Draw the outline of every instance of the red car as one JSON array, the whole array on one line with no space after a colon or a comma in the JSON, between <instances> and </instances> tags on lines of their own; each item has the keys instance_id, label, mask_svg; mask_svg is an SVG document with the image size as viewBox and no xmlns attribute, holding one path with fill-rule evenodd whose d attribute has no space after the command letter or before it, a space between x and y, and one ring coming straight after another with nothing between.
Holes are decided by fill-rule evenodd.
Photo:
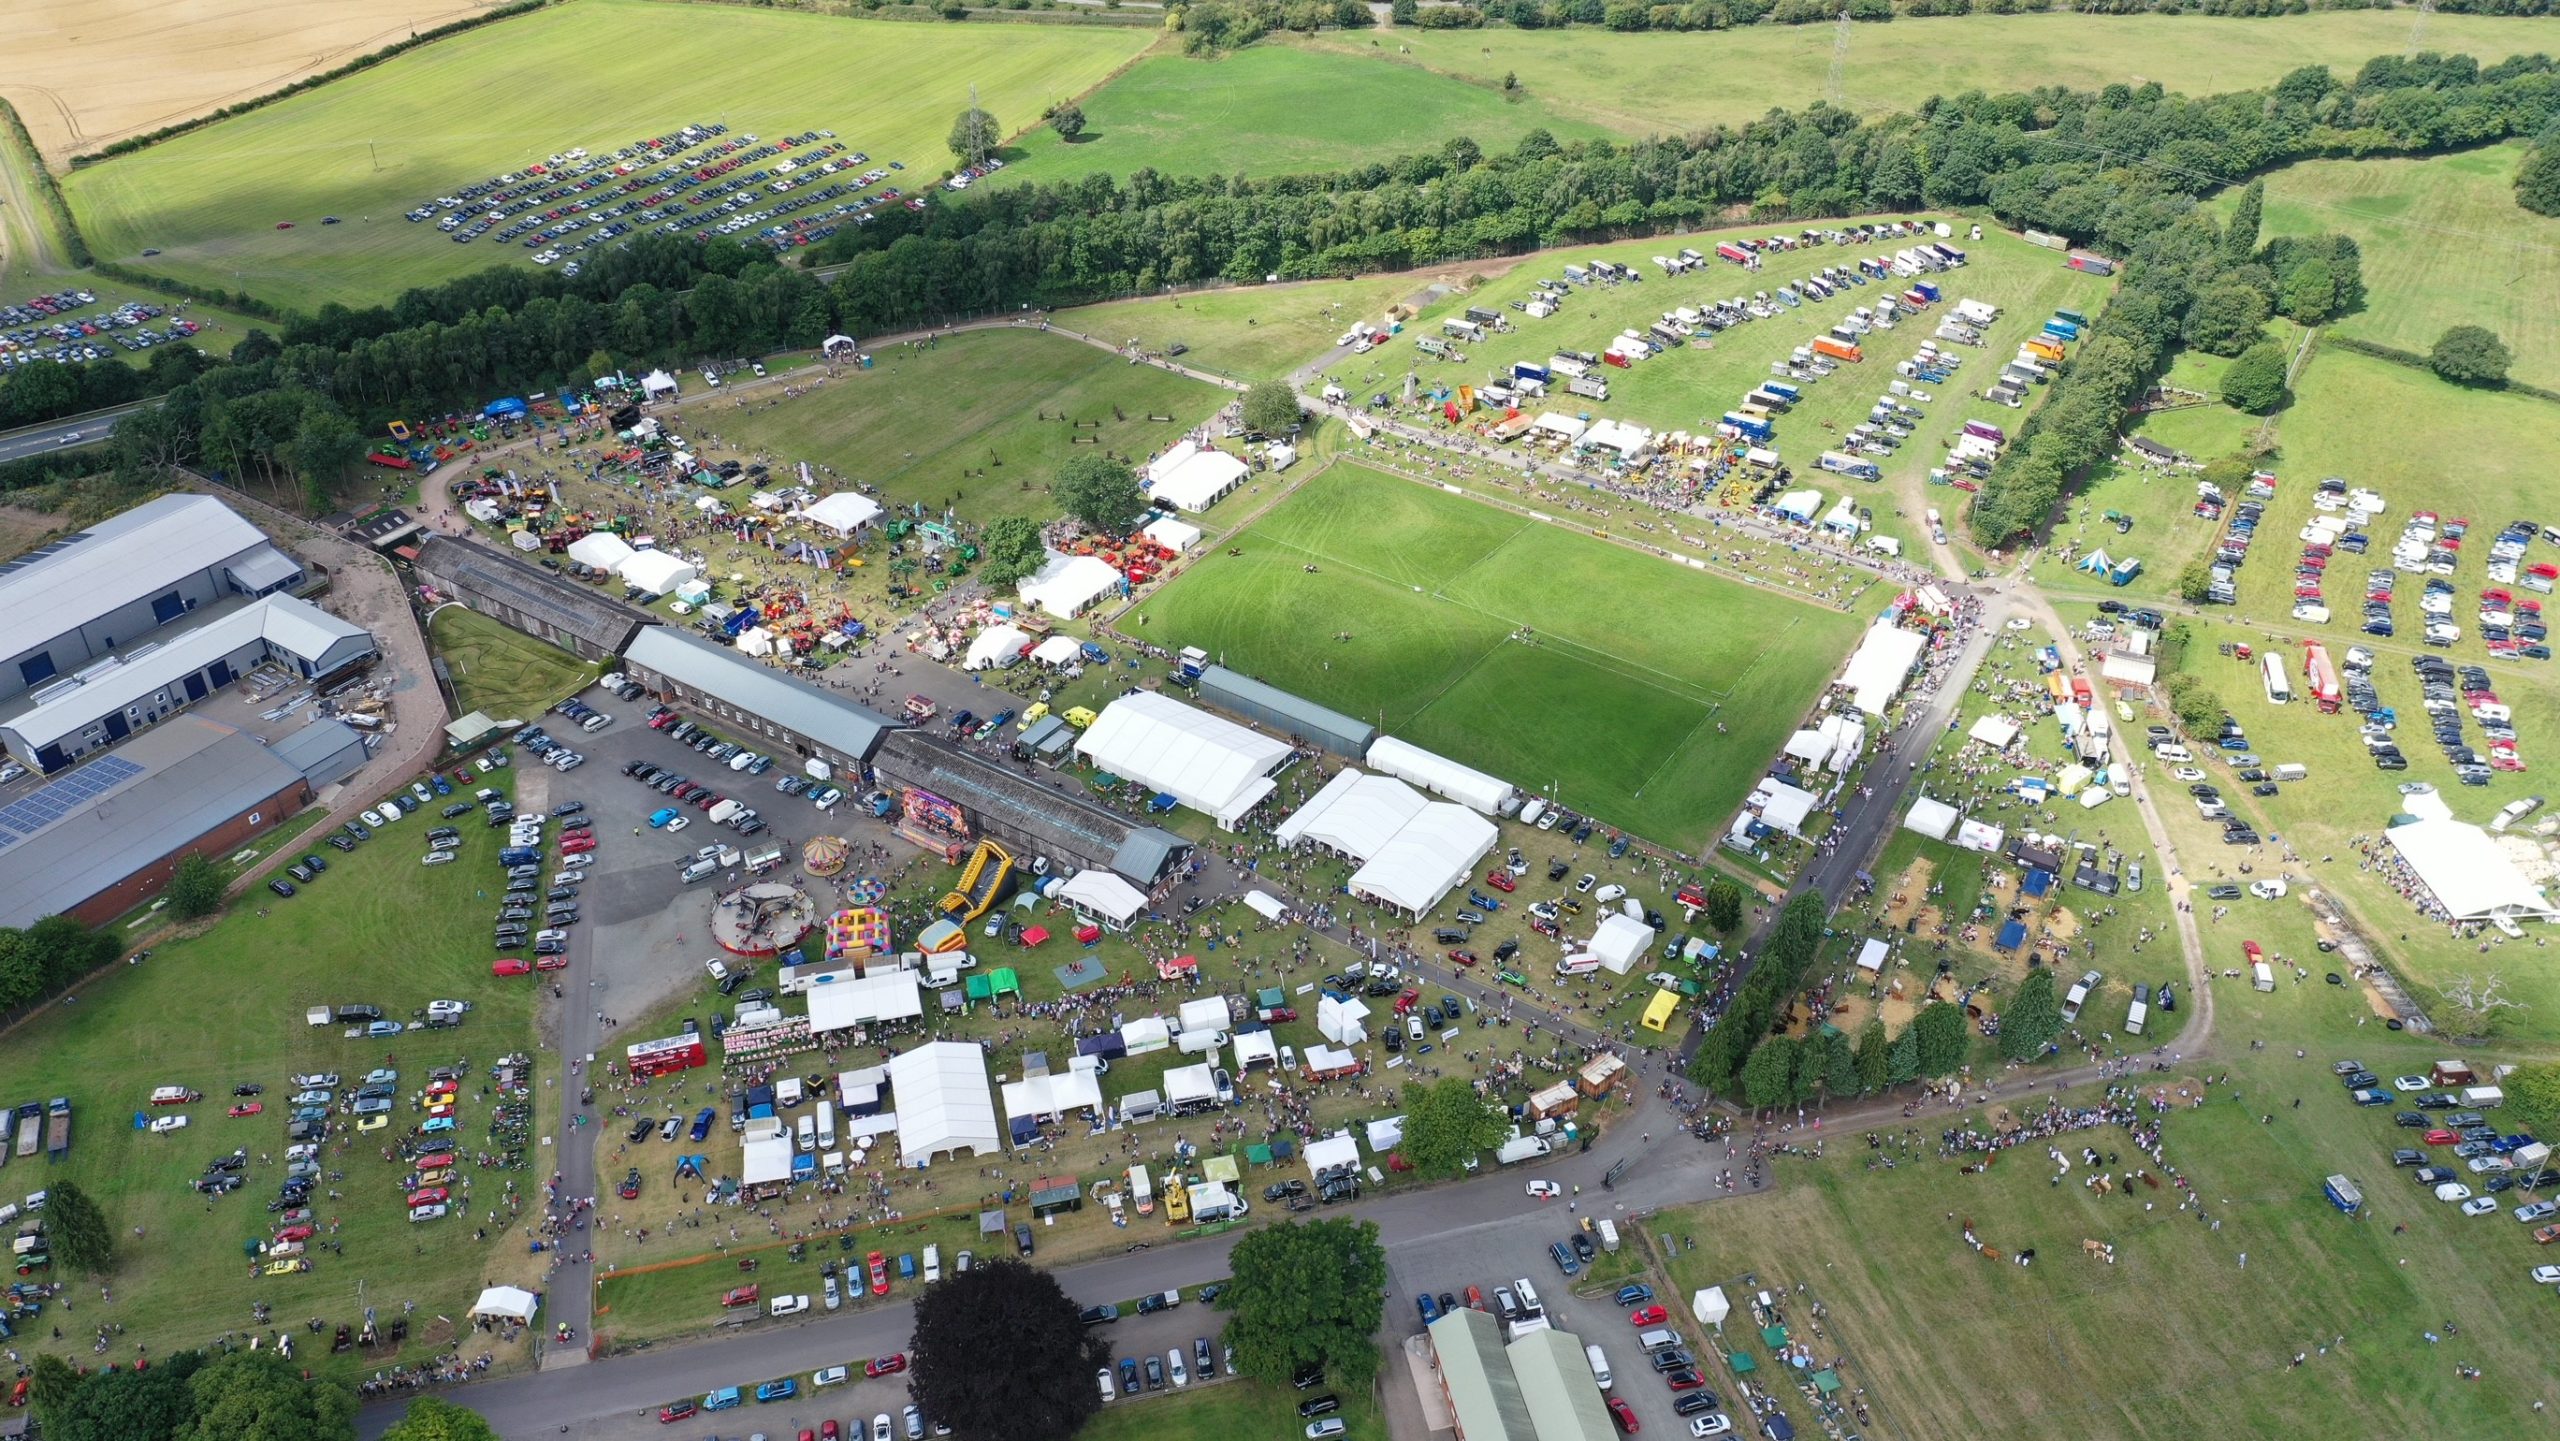
<instances>
[{"instance_id":1,"label":"red car","mask_svg":"<svg viewBox=\"0 0 2560 1441\"><path fill-rule=\"evenodd\" d=\"M261 1115L263 1108L262 1103L252 1101L234 1105L228 1109L228 1115L233 1118L240 1118Z\"/></svg>"},{"instance_id":2,"label":"red car","mask_svg":"<svg viewBox=\"0 0 2560 1441\"><path fill-rule=\"evenodd\" d=\"M449 1198L448 1190L443 1187L427 1187L411 1193L407 1199L408 1208L414 1209L428 1205L445 1203Z\"/></svg>"},{"instance_id":3,"label":"red car","mask_svg":"<svg viewBox=\"0 0 2560 1441\"><path fill-rule=\"evenodd\" d=\"M903 1353L891 1353L870 1359L865 1365L865 1377L876 1378L903 1372L907 1366L907 1359Z\"/></svg>"},{"instance_id":4,"label":"red car","mask_svg":"<svg viewBox=\"0 0 2560 1441\"><path fill-rule=\"evenodd\" d=\"M561 954L539 956L535 963L536 970L546 972L564 969L570 964L568 958Z\"/></svg>"},{"instance_id":5,"label":"red car","mask_svg":"<svg viewBox=\"0 0 2560 1441\"><path fill-rule=\"evenodd\" d=\"M821 1441L841 1441L841 1430L839 1422L831 1418L823 1421L820 1430Z\"/></svg>"},{"instance_id":6,"label":"red car","mask_svg":"<svg viewBox=\"0 0 2560 1441\"><path fill-rule=\"evenodd\" d=\"M1394 1015L1403 1016L1412 1011L1419 1001L1420 993L1418 989L1408 987L1398 995L1393 1004Z\"/></svg>"},{"instance_id":7,"label":"red car","mask_svg":"<svg viewBox=\"0 0 2560 1441\"><path fill-rule=\"evenodd\" d=\"M1447 959L1454 964L1464 967L1473 967L1477 962L1477 956L1469 949L1450 949L1445 954Z\"/></svg>"},{"instance_id":8,"label":"red car","mask_svg":"<svg viewBox=\"0 0 2560 1441\"><path fill-rule=\"evenodd\" d=\"M1516 890L1516 882L1506 869L1498 867L1486 872L1485 883L1498 890L1508 894Z\"/></svg>"},{"instance_id":9,"label":"red car","mask_svg":"<svg viewBox=\"0 0 2560 1441\"><path fill-rule=\"evenodd\" d=\"M277 1232L273 1239L274 1243L281 1244L309 1240L316 1232L313 1226L305 1224L287 1227Z\"/></svg>"},{"instance_id":10,"label":"red car","mask_svg":"<svg viewBox=\"0 0 2560 1441\"><path fill-rule=\"evenodd\" d=\"M2461 1139L2454 1131L2443 1129L2433 1129L2425 1133L2423 1140L2427 1145L2454 1145Z\"/></svg>"},{"instance_id":11,"label":"red car","mask_svg":"<svg viewBox=\"0 0 2560 1441\"><path fill-rule=\"evenodd\" d=\"M1640 1422L1630 1406L1623 1398L1613 1397L1607 1398L1607 1407L1622 1434L1633 1434L1641 1430Z\"/></svg>"},{"instance_id":12,"label":"red car","mask_svg":"<svg viewBox=\"0 0 2560 1441\"><path fill-rule=\"evenodd\" d=\"M438 1152L416 1158L413 1164L422 1172L451 1167L454 1163L453 1153Z\"/></svg>"},{"instance_id":13,"label":"red car","mask_svg":"<svg viewBox=\"0 0 2560 1441\"><path fill-rule=\"evenodd\" d=\"M492 963L491 974L496 977L509 977L531 975L534 969L531 964L520 958L509 957L499 959Z\"/></svg>"},{"instance_id":14,"label":"red car","mask_svg":"<svg viewBox=\"0 0 2560 1441\"><path fill-rule=\"evenodd\" d=\"M669 1424L690 1418L698 1413L698 1402L690 1398L686 1398L661 1407L658 1412L658 1418L661 1424Z\"/></svg>"},{"instance_id":15,"label":"red car","mask_svg":"<svg viewBox=\"0 0 2560 1441\"><path fill-rule=\"evenodd\" d=\"M595 849L596 844L590 833L581 832L572 834L563 839L559 846L563 855L572 855L590 852Z\"/></svg>"},{"instance_id":16,"label":"red car","mask_svg":"<svg viewBox=\"0 0 2560 1441\"><path fill-rule=\"evenodd\" d=\"M1670 1390L1677 1392L1699 1389L1705 1385L1704 1379L1695 1369L1682 1369L1668 1374L1665 1379Z\"/></svg>"},{"instance_id":17,"label":"red car","mask_svg":"<svg viewBox=\"0 0 2560 1441\"><path fill-rule=\"evenodd\" d=\"M875 1296L885 1296L889 1290L888 1268L884 1253L874 1250L868 1254L866 1260L870 1281L870 1289ZM900 1365L904 1358L899 1357Z\"/></svg>"},{"instance_id":18,"label":"red car","mask_svg":"<svg viewBox=\"0 0 2560 1441\"><path fill-rule=\"evenodd\" d=\"M1667 1321L1667 1308L1657 1304L1640 1307L1632 1311L1629 1316L1630 1323L1638 1327L1650 1327L1662 1325Z\"/></svg>"},{"instance_id":19,"label":"red car","mask_svg":"<svg viewBox=\"0 0 2560 1441\"><path fill-rule=\"evenodd\" d=\"M761 1289L755 1284L749 1284L728 1290L721 1298L720 1305L725 1308L755 1307L758 1303Z\"/></svg>"}]
</instances>

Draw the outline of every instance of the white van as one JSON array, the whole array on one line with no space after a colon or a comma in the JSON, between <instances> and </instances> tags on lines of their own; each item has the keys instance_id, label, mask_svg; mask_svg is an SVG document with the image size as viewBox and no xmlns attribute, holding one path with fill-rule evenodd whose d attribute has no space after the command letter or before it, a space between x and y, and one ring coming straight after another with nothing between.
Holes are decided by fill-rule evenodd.
<instances>
[{"instance_id":1,"label":"white van","mask_svg":"<svg viewBox=\"0 0 2560 1441\"><path fill-rule=\"evenodd\" d=\"M1524 1311L1531 1314L1539 1314L1544 1311L1532 1283L1524 1277L1515 1280L1512 1287Z\"/></svg>"},{"instance_id":2,"label":"white van","mask_svg":"<svg viewBox=\"0 0 2560 1441\"><path fill-rule=\"evenodd\" d=\"M816 1105L816 1125L818 1145L821 1149L831 1150L837 1145L837 1133L835 1107L832 1101L822 1099Z\"/></svg>"},{"instance_id":3,"label":"white van","mask_svg":"<svg viewBox=\"0 0 2560 1441\"><path fill-rule=\"evenodd\" d=\"M1556 974L1560 979L1592 974L1600 968L1601 960L1597 955L1586 953L1566 957L1557 963Z\"/></svg>"},{"instance_id":4,"label":"white van","mask_svg":"<svg viewBox=\"0 0 2560 1441\"><path fill-rule=\"evenodd\" d=\"M1641 1333L1638 1338L1640 1348L1648 1352L1656 1351L1664 1347L1679 1345L1680 1337L1669 1328L1655 1328Z\"/></svg>"},{"instance_id":5,"label":"white van","mask_svg":"<svg viewBox=\"0 0 2560 1441\"><path fill-rule=\"evenodd\" d=\"M1611 1389L1613 1384L1613 1375L1602 1347L1595 1343L1585 1346L1586 1357L1598 1387L1605 1391Z\"/></svg>"},{"instance_id":6,"label":"white van","mask_svg":"<svg viewBox=\"0 0 2560 1441\"><path fill-rule=\"evenodd\" d=\"M816 1148L816 1124L814 1116L804 1115L797 1119L797 1150L802 1153L813 1153Z\"/></svg>"},{"instance_id":7,"label":"white van","mask_svg":"<svg viewBox=\"0 0 2560 1441\"><path fill-rule=\"evenodd\" d=\"M2180 744L2170 743L2157 747L2155 754L2158 759L2170 762L2184 763L2192 760L2192 754L2186 746Z\"/></svg>"},{"instance_id":8,"label":"white van","mask_svg":"<svg viewBox=\"0 0 2560 1441\"><path fill-rule=\"evenodd\" d=\"M929 1243L924 1249L922 1258L923 1270L923 1279L928 1283L939 1281L941 1274L941 1266L938 1245Z\"/></svg>"},{"instance_id":9,"label":"white van","mask_svg":"<svg viewBox=\"0 0 2560 1441\"><path fill-rule=\"evenodd\" d=\"M684 867L680 874L680 880L684 883L689 884L712 875L718 868L714 859L704 858L695 860Z\"/></svg>"},{"instance_id":10,"label":"white van","mask_svg":"<svg viewBox=\"0 0 2560 1441\"><path fill-rule=\"evenodd\" d=\"M2300 781L2307 778L2308 771L2305 765L2297 763L2282 763L2273 767L2272 775L2275 780L2282 782Z\"/></svg>"}]
</instances>

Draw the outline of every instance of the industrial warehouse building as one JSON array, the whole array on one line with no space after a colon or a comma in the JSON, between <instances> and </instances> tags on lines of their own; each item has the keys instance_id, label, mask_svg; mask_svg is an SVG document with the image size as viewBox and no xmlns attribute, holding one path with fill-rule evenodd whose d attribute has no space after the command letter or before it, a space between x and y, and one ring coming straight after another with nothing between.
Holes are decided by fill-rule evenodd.
<instances>
[{"instance_id":1,"label":"industrial warehouse building","mask_svg":"<svg viewBox=\"0 0 2560 1441\"><path fill-rule=\"evenodd\" d=\"M854 778L878 751L884 738L899 727L886 717L740 653L667 625L643 626L624 653L625 671L632 679L685 708L776 744L757 749L782 749Z\"/></svg>"},{"instance_id":2,"label":"industrial warehouse building","mask_svg":"<svg viewBox=\"0 0 2560 1441\"><path fill-rule=\"evenodd\" d=\"M974 836L991 837L1004 845L1027 865L1046 858L1046 874L1067 875L1082 871L1108 871L1126 878L1142 890L1153 886L1189 849L1189 843L1171 832L1138 823L1092 801L1077 788L1055 787L921 731L900 728L886 736L873 761L879 783L894 792L917 791L959 808Z\"/></svg>"},{"instance_id":3,"label":"industrial warehouse building","mask_svg":"<svg viewBox=\"0 0 2560 1441\"><path fill-rule=\"evenodd\" d=\"M302 809L318 787L342 779L364 762L362 740L341 721L317 721L270 747L244 732L198 715L184 715L66 773L0 809L0 926L21 927L49 914L66 913L89 925L104 924L159 893L179 860L192 851L220 858Z\"/></svg>"},{"instance_id":4,"label":"industrial warehouse building","mask_svg":"<svg viewBox=\"0 0 2560 1441\"><path fill-rule=\"evenodd\" d=\"M1428 1329L1435 1376L1460 1441L1614 1441L1617 1432L1605 1408L1579 1337L1547 1326L1526 1331L1505 1347L1500 1323L1484 1311L1461 1306L1432 1322Z\"/></svg>"},{"instance_id":5,"label":"industrial warehouse building","mask_svg":"<svg viewBox=\"0 0 2560 1441\"><path fill-rule=\"evenodd\" d=\"M0 700L23 694L146 639L192 613L228 599L251 599L298 588L307 578L303 564L277 547L263 532L219 501L202 495L178 494L157 498L84 530L60 537L0 567L0 614L7 615L11 637L0 670Z\"/></svg>"},{"instance_id":6,"label":"industrial warehouse building","mask_svg":"<svg viewBox=\"0 0 2560 1441\"><path fill-rule=\"evenodd\" d=\"M1377 735L1376 727L1223 666L1209 666L1199 676L1198 693L1204 701L1270 729L1354 761L1364 756Z\"/></svg>"},{"instance_id":7,"label":"industrial warehouse building","mask_svg":"<svg viewBox=\"0 0 2560 1441\"><path fill-rule=\"evenodd\" d=\"M570 579L496 551L446 537L431 537L419 546L415 566L420 579L473 610L591 661L609 661L628 647L639 630L654 623L651 616Z\"/></svg>"}]
</instances>

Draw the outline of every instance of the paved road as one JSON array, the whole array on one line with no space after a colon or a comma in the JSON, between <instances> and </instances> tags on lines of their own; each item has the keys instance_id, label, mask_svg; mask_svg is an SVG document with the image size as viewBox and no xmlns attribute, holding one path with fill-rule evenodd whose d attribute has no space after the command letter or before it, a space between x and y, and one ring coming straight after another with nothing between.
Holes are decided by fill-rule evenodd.
<instances>
[{"instance_id":1,"label":"paved road","mask_svg":"<svg viewBox=\"0 0 2560 1441\"><path fill-rule=\"evenodd\" d=\"M137 401L80 417L26 428L0 435L0 462L24 459L73 445L93 445L110 438L119 419L154 401Z\"/></svg>"}]
</instances>

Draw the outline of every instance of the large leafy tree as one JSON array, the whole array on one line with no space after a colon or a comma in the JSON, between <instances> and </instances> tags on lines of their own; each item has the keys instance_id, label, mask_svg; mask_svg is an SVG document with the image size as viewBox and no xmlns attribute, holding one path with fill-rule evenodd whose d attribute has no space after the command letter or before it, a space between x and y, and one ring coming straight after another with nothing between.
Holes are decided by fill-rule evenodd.
<instances>
[{"instance_id":1,"label":"large leafy tree","mask_svg":"<svg viewBox=\"0 0 2560 1441\"><path fill-rule=\"evenodd\" d=\"M1798 1044L1788 1038L1772 1036L1755 1048L1743 1065L1740 1079L1744 1099L1756 1109L1783 1104L1791 1097Z\"/></svg>"},{"instance_id":2,"label":"large leafy tree","mask_svg":"<svg viewBox=\"0 0 2560 1441\"><path fill-rule=\"evenodd\" d=\"M1000 1258L951 1276L921 1292L914 1305L910 1394L925 1413L951 1425L961 1437L1067 1441L1101 1405L1093 1374L1108 1361L1108 1346L1080 1323L1076 1302L1065 1294L1051 1274L1011 1258Z\"/></svg>"},{"instance_id":3,"label":"large leafy tree","mask_svg":"<svg viewBox=\"0 0 2560 1441\"><path fill-rule=\"evenodd\" d=\"M65 1180L50 1186L45 1213L46 1233L54 1255L66 1266L97 1275L112 1271L116 1261L116 1240L114 1228L97 1201L78 1182Z\"/></svg>"},{"instance_id":4,"label":"large leafy tree","mask_svg":"<svg viewBox=\"0 0 2560 1441\"><path fill-rule=\"evenodd\" d=\"M194 1399L187 1380L203 1363L202 1353L187 1351L156 1358L151 1369L102 1371L84 1377L62 1374L45 1365L48 1360L68 1371L58 1357L39 1355L34 1395L48 1441L155 1441L176 1435L193 1415Z\"/></svg>"},{"instance_id":5,"label":"large leafy tree","mask_svg":"<svg viewBox=\"0 0 2560 1441\"><path fill-rule=\"evenodd\" d=\"M421 1397L412 1401L403 1418L384 1432L381 1441L500 1441L499 1433L480 1415L466 1408L435 1397Z\"/></svg>"},{"instance_id":6,"label":"large leafy tree","mask_svg":"<svg viewBox=\"0 0 2560 1441\"><path fill-rule=\"evenodd\" d=\"M2000 1050L2005 1059L2020 1061L2035 1060L2061 1029L2062 1021L2050 968L2039 966L2029 971L2000 1013Z\"/></svg>"},{"instance_id":7,"label":"large leafy tree","mask_svg":"<svg viewBox=\"0 0 2560 1441\"><path fill-rule=\"evenodd\" d=\"M2246 349L2226 367L2222 382L2222 398L2233 408L2252 414L2265 414L2275 409L2285 397L2287 361L2283 345L2271 339L2257 342Z\"/></svg>"},{"instance_id":8,"label":"large leafy tree","mask_svg":"<svg viewBox=\"0 0 2560 1441\"><path fill-rule=\"evenodd\" d=\"M1409 1085L1404 1089L1405 1111L1403 1138L1397 1150L1419 1173L1430 1178L1458 1175L1466 1163L1502 1141L1507 1127L1503 1115L1476 1094L1473 1082L1465 1076L1452 1076L1426 1084Z\"/></svg>"},{"instance_id":9,"label":"large leafy tree","mask_svg":"<svg viewBox=\"0 0 2560 1441\"><path fill-rule=\"evenodd\" d=\"M2505 383L2512 356L2498 334L2476 325L2456 325L2443 332L2427 357L2430 368L2440 377L2454 383L2469 386L2494 387Z\"/></svg>"},{"instance_id":10,"label":"large leafy tree","mask_svg":"<svg viewBox=\"0 0 2560 1441\"><path fill-rule=\"evenodd\" d=\"M2232 264L2245 263L2254 255L2261 226L2265 192L2264 179L2252 181L2242 189L2232 218L2223 234L2223 255Z\"/></svg>"},{"instance_id":11,"label":"large leafy tree","mask_svg":"<svg viewBox=\"0 0 2560 1441\"><path fill-rule=\"evenodd\" d=\"M1719 876L1709 884L1705 892L1707 921L1719 933L1731 933L1741 922L1745 899L1743 887L1736 881Z\"/></svg>"},{"instance_id":12,"label":"large leafy tree","mask_svg":"<svg viewBox=\"0 0 2560 1441\"><path fill-rule=\"evenodd\" d=\"M1854 1059L1862 1091L1870 1094L1883 1091L1889 1083L1889 1040L1881 1018L1871 1017L1862 1029L1856 1044Z\"/></svg>"},{"instance_id":13,"label":"large leafy tree","mask_svg":"<svg viewBox=\"0 0 2560 1441\"><path fill-rule=\"evenodd\" d=\"M1378 1373L1381 1353L1372 1339L1383 1318L1387 1266L1374 1222L1337 1219L1284 1224L1254 1232L1236 1246L1230 1258L1232 1280L1216 1304L1233 1315L1225 1333L1242 1374L1273 1383L1284 1383L1303 1366L1320 1365L1343 1390L1365 1389Z\"/></svg>"},{"instance_id":14,"label":"large leafy tree","mask_svg":"<svg viewBox=\"0 0 2560 1441\"><path fill-rule=\"evenodd\" d=\"M1101 454L1089 452L1073 456L1060 467L1052 485L1057 498L1066 512L1093 530L1115 535L1122 534L1147 507L1145 494L1129 465Z\"/></svg>"},{"instance_id":15,"label":"large leafy tree","mask_svg":"<svg viewBox=\"0 0 2560 1441\"><path fill-rule=\"evenodd\" d=\"M974 106L961 112L955 119L947 137L947 146L956 161L964 165L980 164L1001 144L1002 131L994 116L983 109Z\"/></svg>"},{"instance_id":16,"label":"large leafy tree","mask_svg":"<svg viewBox=\"0 0 2560 1441\"><path fill-rule=\"evenodd\" d=\"M2560 215L2560 131L2546 131L2528 152L2515 180L2516 201L2524 209L2545 216Z\"/></svg>"},{"instance_id":17,"label":"large leafy tree","mask_svg":"<svg viewBox=\"0 0 2560 1441\"><path fill-rule=\"evenodd\" d=\"M1252 385L1244 394L1241 409L1243 423L1249 429L1270 436L1279 436L1301 422L1301 413L1295 389L1284 381L1264 381Z\"/></svg>"},{"instance_id":18,"label":"large leafy tree","mask_svg":"<svg viewBox=\"0 0 2560 1441\"><path fill-rule=\"evenodd\" d=\"M1964 1063L1967 1046L1967 1018L1962 1008L1945 1002L1934 1002L1922 1009L1910 1027L1916 1039L1919 1070L1923 1076L1940 1077L1954 1074Z\"/></svg>"},{"instance_id":19,"label":"large leafy tree","mask_svg":"<svg viewBox=\"0 0 2560 1441\"><path fill-rule=\"evenodd\" d=\"M188 852L174 868L164 894L170 910L180 919L191 919L209 915L220 907L226 886L226 879L220 867L200 852Z\"/></svg>"},{"instance_id":20,"label":"large leafy tree","mask_svg":"<svg viewBox=\"0 0 2560 1441\"><path fill-rule=\"evenodd\" d=\"M1005 515L988 523L981 540L981 577L990 586L1002 589L1038 572L1045 562L1046 554L1039 523L1029 517Z\"/></svg>"},{"instance_id":21,"label":"large leafy tree","mask_svg":"<svg viewBox=\"0 0 2560 1441\"><path fill-rule=\"evenodd\" d=\"M2237 283L2219 283L2204 290L2196 298L2187 315L2186 330L2188 341L2199 349L2216 355L2235 356L2258 341L2271 309L2266 295L2253 286Z\"/></svg>"},{"instance_id":22,"label":"large leafy tree","mask_svg":"<svg viewBox=\"0 0 2560 1441\"><path fill-rule=\"evenodd\" d=\"M2548 1061L2520 1064L2500 1081L2519 1127L2538 1136L2560 1133L2560 1065Z\"/></svg>"},{"instance_id":23,"label":"large leafy tree","mask_svg":"<svg viewBox=\"0 0 2560 1441\"><path fill-rule=\"evenodd\" d=\"M190 1380L195 1413L170 1441L352 1441L357 1404L354 1394L341 1383L305 1380L295 1366L273 1350L234 1352L204 1366Z\"/></svg>"}]
</instances>

